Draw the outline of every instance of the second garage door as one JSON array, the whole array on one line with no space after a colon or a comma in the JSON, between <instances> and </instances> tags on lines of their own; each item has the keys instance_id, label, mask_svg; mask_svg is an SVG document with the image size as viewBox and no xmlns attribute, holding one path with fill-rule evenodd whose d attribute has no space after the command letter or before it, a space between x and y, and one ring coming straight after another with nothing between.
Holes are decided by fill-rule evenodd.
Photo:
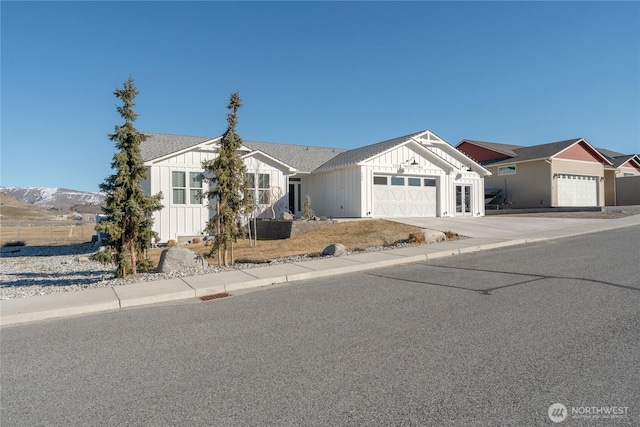
<instances>
[{"instance_id":1,"label":"second garage door","mask_svg":"<svg viewBox=\"0 0 640 427\"><path fill-rule=\"evenodd\" d=\"M588 176L561 174L557 178L558 192L558 207L569 206L577 206L581 207L598 206L598 177L594 176Z\"/></svg>"},{"instance_id":2,"label":"second garage door","mask_svg":"<svg viewBox=\"0 0 640 427\"><path fill-rule=\"evenodd\" d=\"M433 178L398 176L374 176L373 197L373 208L374 217L435 217L437 212L437 180Z\"/></svg>"}]
</instances>

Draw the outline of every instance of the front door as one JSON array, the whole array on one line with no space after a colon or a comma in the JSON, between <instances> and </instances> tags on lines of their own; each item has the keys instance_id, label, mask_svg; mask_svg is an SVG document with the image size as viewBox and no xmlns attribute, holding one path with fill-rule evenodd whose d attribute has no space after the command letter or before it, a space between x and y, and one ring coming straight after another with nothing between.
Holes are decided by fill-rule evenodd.
<instances>
[{"instance_id":1,"label":"front door","mask_svg":"<svg viewBox=\"0 0 640 427\"><path fill-rule=\"evenodd\" d=\"M288 206L289 204L288 208L290 213L295 215L295 184L290 183L289 186L289 195L288 200L289 198Z\"/></svg>"},{"instance_id":2,"label":"front door","mask_svg":"<svg viewBox=\"0 0 640 427\"><path fill-rule=\"evenodd\" d=\"M471 215L471 185L456 185L456 215Z\"/></svg>"},{"instance_id":3,"label":"front door","mask_svg":"<svg viewBox=\"0 0 640 427\"><path fill-rule=\"evenodd\" d=\"M291 214L295 215L301 211L301 184L296 182L297 183L289 183L288 207Z\"/></svg>"}]
</instances>

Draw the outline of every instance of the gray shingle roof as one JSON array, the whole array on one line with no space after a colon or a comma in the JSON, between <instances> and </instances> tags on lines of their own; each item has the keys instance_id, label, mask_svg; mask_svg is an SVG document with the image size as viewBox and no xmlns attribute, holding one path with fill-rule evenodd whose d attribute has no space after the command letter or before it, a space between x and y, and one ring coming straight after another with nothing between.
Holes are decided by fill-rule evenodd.
<instances>
[{"instance_id":1,"label":"gray shingle roof","mask_svg":"<svg viewBox=\"0 0 640 427\"><path fill-rule=\"evenodd\" d=\"M627 155L617 152L610 150L598 148L597 150L609 160L612 164L612 168L617 168L621 166L628 161L632 159L640 163L640 158L637 154L633 154Z\"/></svg>"},{"instance_id":2,"label":"gray shingle roof","mask_svg":"<svg viewBox=\"0 0 640 427\"><path fill-rule=\"evenodd\" d=\"M164 156L173 153L177 152L215 138L209 137L202 137L178 135L143 132L149 138L140 145L141 152L141 156L144 161L150 161Z\"/></svg>"},{"instance_id":3,"label":"gray shingle roof","mask_svg":"<svg viewBox=\"0 0 640 427\"><path fill-rule=\"evenodd\" d=\"M373 156L381 153L401 143L406 141L412 137L422 134L424 131L423 131L400 137L355 149L342 152L329 160L317 168L316 171L326 170L353 164L356 164Z\"/></svg>"},{"instance_id":4,"label":"gray shingle roof","mask_svg":"<svg viewBox=\"0 0 640 427\"><path fill-rule=\"evenodd\" d=\"M243 145L251 150L259 150L302 172L310 172L338 154L346 151L345 149L309 146L251 141L243 141ZM154 160L170 154L196 146L204 142L218 138L219 137L201 137L143 132L149 137L141 145L141 156L144 161Z\"/></svg>"},{"instance_id":5,"label":"gray shingle roof","mask_svg":"<svg viewBox=\"0 0 640 427\"><path fill-rule=\"evenodd\" d=\"M617 157L625 156L625 154L606 149L598 148L596 149L603 155L611 160Z\"/></svg>"},{"instance_id":6,"label":"gray shingle roof","mask_svg":"<svg viewBox=\"0 0 640 427\"><path fill-rule=\"evenodd\" d=\"M583 138L572 139L528 147L522 147L513 149L515 156L514 158L506 159L501 159L497 161L492 161L482 162L486 165L494 165L503 164L526 161L548 158L569 147L582 139Z\"/></svg>"},{"instance_id":7,"label":"gray shingle roof","mask_svg":"<svg viewBox=\"0 0 640 427\"><path fill-rule=\"evenodd\" d=\"M326 162L338 155L347 151L345 149L310 146L252 141L243 141L244 146L253 150L259 150L277 159L301 172L311 172Z\"/></svg>"},{"instance_id":8,"label":"gray shingle roof","mask_svg":"<svg viewBox=\"0 0 640 427\"><path fill-rule=\"evenodd\" d=\"M640 164L640 160L637 155L633 154L635 155L625 155L614 157L613 159L609 159L612 163L612 167L617 168L621 166L630 160L633 159Z\"/></svg>"}]
</instances>

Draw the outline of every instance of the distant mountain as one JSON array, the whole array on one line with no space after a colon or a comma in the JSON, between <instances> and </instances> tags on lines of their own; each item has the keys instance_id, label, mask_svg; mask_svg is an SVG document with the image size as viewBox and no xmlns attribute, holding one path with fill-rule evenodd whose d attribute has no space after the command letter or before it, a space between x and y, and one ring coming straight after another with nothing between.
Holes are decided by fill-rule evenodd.
<instances>
[{"instance_id":1,"label":"distant mountain","mask_svg":"<svg viewBox=\"0 0 640 427\"><path fill-rule=\"evenodd\" d=\"M10 195L21 201L48 209L52 208L62 210L75 209L79 209L80 207L97 206L104 204L105 200L105 194L94 192L87 192L69 189L59 188L33 187L26 188L14 187L0 187L0 191Z\"/></svg>"}]
</instances>

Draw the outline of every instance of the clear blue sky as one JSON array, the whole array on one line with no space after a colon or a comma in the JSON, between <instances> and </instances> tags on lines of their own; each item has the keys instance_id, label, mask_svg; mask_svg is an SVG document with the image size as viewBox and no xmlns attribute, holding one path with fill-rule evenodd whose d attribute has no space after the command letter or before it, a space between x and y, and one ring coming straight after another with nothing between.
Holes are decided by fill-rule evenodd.
<instances>
[{"instance_id":1,"label":"clear blue sky","mask_svg":"<svg viewBox=\"0 0 640 427\"><path fill-rule=\"evenodd\" d=\"M239 90L244 106L239 112L238 135L247 140L355 148L428 128L453 145L466 138L523 145L533 145L583 136L594 146L630 154L640 152L640 2L21 2L1 1L1 186L55 186L95 192L109 174L114 148L106 136L120 120L113 91L132 75L140 92L135 110L141 115L134 125L142 131L216 137L225 130L229 94Z\"/></svg>"}]
</instances>

